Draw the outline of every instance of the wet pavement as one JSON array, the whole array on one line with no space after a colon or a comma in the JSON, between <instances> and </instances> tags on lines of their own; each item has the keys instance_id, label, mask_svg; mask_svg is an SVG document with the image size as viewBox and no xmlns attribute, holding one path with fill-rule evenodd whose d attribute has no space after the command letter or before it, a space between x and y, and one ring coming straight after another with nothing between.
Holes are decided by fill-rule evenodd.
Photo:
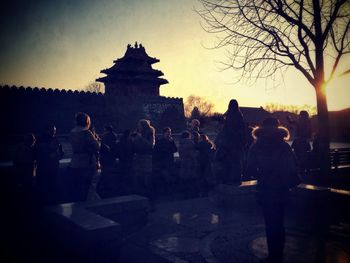
<instances>
[{"instance_id":1,"label":"wet pavement","mask_svg":"<svg viewBox=\"0 0 350 263\"><path fill-rule=\"evenodd\" d=\"M235 187L223 185L217 188L225 195L211 195L207 197L188 200L184 200L178 195L162 197L148 217L148 224L140 230L131 233L125 239L120 251L120 262L153 262L207 262L211 263L232 262L258 262L267 255L263 218L260 209L256 203L253 188L253 181L242 187ZM301 262L350 263L350 217L349 213L350 193L346 191L303 185L298 188L294 197L294 202L300 204L303 210L297 211L291 207L287 209L286 218L286 243L284 257L286 263ZM41 218L39 214L36 218L30 206L22 205L20 210L16 204L9 203L5 225L8 232L9 237L6 241L14 251L9 250L12 257L18 256L22 259L13 262L67 262L66 259L53 261L53 255L57 255L57 247L52 239L43 241L40 237ZM331 222L330 227L324 228L324 221ZM118 247L113 247L114 253L119 254ZM326 214L332 214L329 219L324 220ZM129 209L125 214L132 213ZM82 261L69 261L76 263Z\"/></svg>"},{"instance_id":2,"label":"wet pavement","mask_svg":"<svg viewBox=\"0 0 350 263\"><path fill-rule=\"evenodd\" d=\"M149 223L146 228L129 238L129 247L124 251L124 255L129 257L135 247L142 248L144 258L151 254L158 256L159 262L208 262L212 263L227 262L257 262L267 256L267 249L262 215L258 206L250 201L238 203L230 207L218 207L211 198L199 198L197 199L187 200L157 204L154 212L150 214ZM350 222L334 222L327 231L306 231L295 222L293 212L286 215L286 243L284 257L286 263L299 262L328 262L341 263L350 262Z\"/></svg>"}]
</instances>

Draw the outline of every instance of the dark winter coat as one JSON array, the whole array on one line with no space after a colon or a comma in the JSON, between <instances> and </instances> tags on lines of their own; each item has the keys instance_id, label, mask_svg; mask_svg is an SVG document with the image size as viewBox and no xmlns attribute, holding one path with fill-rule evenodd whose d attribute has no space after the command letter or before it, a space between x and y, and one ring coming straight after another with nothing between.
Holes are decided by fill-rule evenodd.
<instances>
[{"instance_id":1,"label":"dark winter coat","mask_svg":"<svg viewBox=\"0 0 350 263\"><path fill-rule=\"evenodd\" d=\"M258 181L257 187L258 195L257 193L258 201L264 203L276 203L285 201L290 188L296 186L300 181L298 175L297 165L295 156L290 146L284 139L288 136L288 132L286 129L279 127L262 127L254 130L253 135L258 139L251 147L248 154L247 172L249 176L256 178Z\"/></svg>"},{"instance_id":2,"label":"dark winter coat","mask_svg":"<svg viewBox=\"0 0 350 263\"><path fill-rule=\"evenodd\" d=\"M101 163L101 167L103 170L111 168L113 168L116 162L117 149L116 148L117 144L116 139L117 141L117 135L113 132L109 131L102 134L101 138L100 159Z\"/></svg>"},{"instance_id":3,"label":"dark winter coat","mask_svg":"<svg viewBox=\"0 0 350 263\"><path fill-rule=\"evenodd\" d=\"M180 174L180 178L185 179L191 179L196 177L197 175L195 171L196 169L196 158L195 145L193 141L189 138L185 138L187 139L180 139L179 142L179 155L181 163Z\"/></svg>"},{"instance_id":4,"label":"dark winter coat","mask_svg":"<svg viewBox=\"0 0 350 263\"><path fill-rule=\"evenodd\" d=\"M200 127L193 127L188 131L191 133L191 137L194 143L197 144L199 140L199 135L202 134L202 133L199 128Z\"/></svg>"},{"instance_id":5,"label":"dark winter coat","mask_svg":"<svg viewBox=\"0 0 350 263\"><path fill-rule=\"evenodd\" d=\"M62 146L59 142L57 138L45 135L43 135L37 141L35 146L37 163L38 169L48 170L57 169L59 165L59 160L62 159L62 158L64 154Z\"/></svg>"},{"instance_id":6,"label":"dark winter coat","mask_svg":"<svg viewBox=\"0 0 350 263\"><path fill-rule=\"evenodd\" d=\"M311 122L308 118L307 120L299 120L296 124L296 134L298 138L311 139L312 133Z\"/></svg>"},{"instance_id":7,"label":"dark winter coat","mask_svg":"<svg viewBox=\"0 0 350 263\"><path fill-rule=\"evenodd\" d=\"M174 153L177 152L177 147L173 139L167 139L163 137L156 141L155 146L153 150L153 154L154 164L155 164L157 168L169 168L173 165L174 161Z\"/></svg>"},{"instance_id":8,"label":"dark winter coat","mask_svg":"<svg viewBox=\"0 0 350 263\"><path fill-rule=\"evenodd\" d=\"M209 163L212 161L215 150L212 144L213 143L211 143L207 141L200 141L195 147L198 151L197 159L200 164L204 164Z\"/></svg>"},{"instance_id":9,"label":"dark winter coat","mask_svg":"<svg viewBox=\"0 0 350 263\"><path fill-rule=\"evenodd\" d=\"M101 143L106 145L111 149L113 149L115 146L117 138L117 136L114 132L108 131L109 132L105 132L101 137Z\"/></svg>"},{"instance_id":10,"label":"dark winter coat","mask_svg":"<svg viewBox=\"0 0 350 263\"><path fill-rule=\"evenodd\" d=\"M124 162L128 162L132 161L133 157L133 144L132 140L130 136L122 136L116 146L116 154L119 159L119 161Z\"/></svg>"},{"instance_id":11,"label":"dark winter coat","mask_svg":"<svg viewBox=\"0 0 350 263\"><path fill-rule=\"evenodd\" d=\"M20 143L15 150L14 155L13 161L14 167L14 172L16 179L17 183L26 187L30 187L32 186L32 182L35 171L35 151L33 146L29 146L23 143Z\"/></svg>"},{"instance_id":12,"label":"dark winter coat","mask_svg":"<svg viewBox=\"0 0 350 263\"><path fill-rule=\"evenodd\" d=\"M134 146L133 144L134 151L136 154L147 155L151 155L155 144L155 131L153 127L142 132L142 134L138 134L134 141Z\"/></svg>"},{"instance_id":13,"label":"dark winter coat","mask_svg":"<svg viewBox=\"0 0 350 263\"><path fill-rule=\"evenodd\" d=\"M215 143L217 151L216 150L215 159L217 161L226 161L234 159L240 159L241 153L243 149L246 144L246 129L244 120L242 115L240 111L238 111L227 115L225 121L224 125L222 129L217 136Z\"/></svg>"}]
</instances>

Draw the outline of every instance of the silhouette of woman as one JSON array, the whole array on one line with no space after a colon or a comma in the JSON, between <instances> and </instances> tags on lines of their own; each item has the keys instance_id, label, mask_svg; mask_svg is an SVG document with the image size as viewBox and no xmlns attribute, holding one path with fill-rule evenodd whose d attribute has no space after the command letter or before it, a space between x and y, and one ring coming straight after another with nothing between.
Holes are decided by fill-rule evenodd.
<instances>
[{"instance_id":1,"label":"silhouette of woman","mask_svg":"<svg viewBox=\"0 0 350 263\"><path fill-rule=\"evenodd\" d=\"M239 185L241 181L242 167L243 150L246 143L246 133L245 122L242 114L239 109L238 103L236 100L232 99L229 103L228 109L224 115L224 124L222 129L219 133L215 142L217 149L215 156L215 160L217 168L218 178L222 183L232 184L235 185Z\"/></svg>"},{"instance_id":2,"label":"silhouette of woman","mask_svg":"<svg viewBox=\"0 0 350 263\"><path fill-rule=\"evenodd\" d=\"M295 156L289 144L285 142L289 137L289 133L287 129L280 126L279 121L274 118L268 118L263 121L262 127L258 127L253 130L253 135L257 138L256 142L252 145L249 151L248 158L247 169L249 176L257 179L257 202L261 205L265 222L265 229L269 254L267 259L261 262L283 262L283 254L285 239L284 216L285 206L287 202L289 193L289 189L297 185L300 181L298 174Z\"/></svg>"}]
</instances>

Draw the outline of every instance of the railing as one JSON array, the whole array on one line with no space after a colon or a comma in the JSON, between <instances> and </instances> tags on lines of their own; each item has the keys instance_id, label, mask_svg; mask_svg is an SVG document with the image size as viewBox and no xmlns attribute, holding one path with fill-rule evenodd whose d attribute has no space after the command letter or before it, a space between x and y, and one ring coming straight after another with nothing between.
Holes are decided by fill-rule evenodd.
<instances>
[{"instance_id":1,"label":"railing","mask_svg":"<svg viewBox=\"0 0 350 263\"><path fill-rule=\"evenodd\" d=\"M350 165L350 148L342 148L340 149L331 149L330 154L331 166L337 169L340 167L349 167Z\"/></svg>"}]
</instances>

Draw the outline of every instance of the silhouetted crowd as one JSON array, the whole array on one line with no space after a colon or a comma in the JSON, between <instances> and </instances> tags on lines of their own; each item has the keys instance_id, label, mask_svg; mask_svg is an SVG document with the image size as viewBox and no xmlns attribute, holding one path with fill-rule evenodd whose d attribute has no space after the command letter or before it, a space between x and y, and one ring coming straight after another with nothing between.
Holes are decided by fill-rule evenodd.
<instances>
[{"instance_id":1,"label":"silhouetted crowd","mask_svg":"<svg viewBox=\"0 0 350 263\"><path fill-rule=\"evenodd\" d=\"M75 115L76 125L70 132L69 139L72 149L72 156L68 169L63 174L59 169L60 160L64 157L63 148L56 136L56 129L54 125L48 126L38 138L31 134L25 136L14 153L14 168L18 191L23 194L35 192L42 204L52 204L62 202L91 200L125 194L140 194L148 197L151 203L165 195L181 193L184 199L205 196L218 184L240 185L242 180L257 179L257 199L262 208L265 220L270 262L280 262L283 254L284 234L283 218L285 205L288 199L289 189L300 183L298 173L305 170L305 154L310 150L311 126L307 112L302 111L297 122L289 118L289 123L296 126L297 135L291 147L286 141L289 137L289 131L280 125L276 118L266 118L260 126L254 128L247 126L236 100L231 100L223 117L222 127L214 142L200 130L200 123L196 118L191 121L187 130L182 132L178 140L173 140L171 127L164 127L160 136L156 139L156 132L149 120L140 119L135 130L125 130L119 138L112 126L106 126L101 136L96 133L87 114L80 112ZM178 159L173 157L178 151ZM318 148L315 140L314 150Z\"/></svg>"}]
</instances>

